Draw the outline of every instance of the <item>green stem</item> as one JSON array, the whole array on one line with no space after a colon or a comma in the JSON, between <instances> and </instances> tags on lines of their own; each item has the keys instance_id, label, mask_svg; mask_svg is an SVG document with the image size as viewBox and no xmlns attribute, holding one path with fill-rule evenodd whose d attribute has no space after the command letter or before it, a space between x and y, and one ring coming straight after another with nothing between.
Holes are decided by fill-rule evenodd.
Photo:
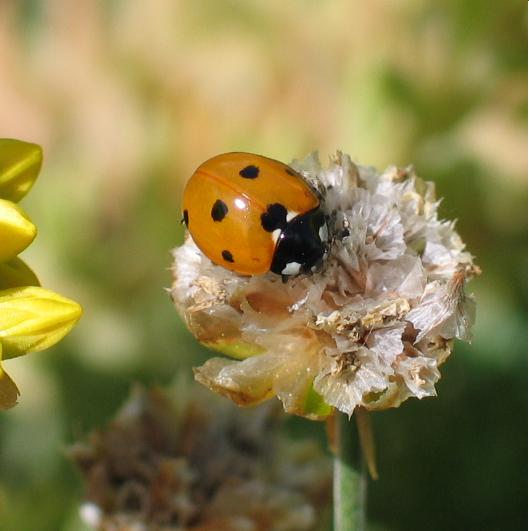
<instances>
[{"instance_id":1,"label":"green stem","mask_svg":"<svg viewBox=\"0 0 529 531\"><path fill-rule=\"evenodd\" d=\"M366 467L361 451L356 423L343 414L337 413L336 418L334 472L334 531L364 531L365 526L366 476Z\"/></svg>"}]
</instances>

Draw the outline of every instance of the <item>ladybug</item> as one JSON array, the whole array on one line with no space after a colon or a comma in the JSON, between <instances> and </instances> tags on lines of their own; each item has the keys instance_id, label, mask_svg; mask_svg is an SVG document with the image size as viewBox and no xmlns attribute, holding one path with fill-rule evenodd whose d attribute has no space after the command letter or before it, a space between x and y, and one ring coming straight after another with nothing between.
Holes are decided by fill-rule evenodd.
<instances>
[{"instance_id":1,"label":"ladybug","mask_svg":"<svg viewBox=\"0 0 529 531\"><path fill-rule=\"evenodd\" d=\"M207 257L217 264L242 275L259 275L270 271L283 276L283 281L290 276L315 271L327 253L328 241L327 219L322 210L319 195L302 176L284 163L262 156L248 153L234 152L216 156L201 164L193 174L185 187L183 199L183 220L196 244Z\"/></svg>"}]
</instances>

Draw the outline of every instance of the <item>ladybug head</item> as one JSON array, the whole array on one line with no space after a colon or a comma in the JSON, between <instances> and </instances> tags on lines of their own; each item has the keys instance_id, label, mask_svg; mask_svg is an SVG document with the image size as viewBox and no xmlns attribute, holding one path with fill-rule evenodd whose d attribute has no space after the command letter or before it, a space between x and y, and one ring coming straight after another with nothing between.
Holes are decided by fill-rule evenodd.
<instances>
[{"instance_id":1,"label":"ladybug head","mask_svg":"<svg viewBox=\"0 0 529 531\"><path fill-rule=\"evenodd\" d=\"M297 216L284 225L276 245L273 261L270 270L275 273L287 277L315 271L324 259L328 249L328 231L326 218L319 206L301 215Z\"/></svg>"}]
</instances>

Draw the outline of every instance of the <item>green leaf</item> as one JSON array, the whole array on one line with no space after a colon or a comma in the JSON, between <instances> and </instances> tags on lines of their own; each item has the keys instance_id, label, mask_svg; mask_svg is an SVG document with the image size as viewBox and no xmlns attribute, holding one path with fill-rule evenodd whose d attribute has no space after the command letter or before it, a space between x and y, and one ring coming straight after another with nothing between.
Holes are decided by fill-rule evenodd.
<instances>
[{"instance_id":1,"label":"green leaf","mask_svg":"<svg viewBox=\"0 0 529 531\"><path fill-rule=\"evenodd\" d=\"M315 391L313 386L311 385L308 393L305 400L304 409L304 414L310 417L316 417L320 418L329 416L332 412L332 407L326 403L321 395Z\"/></svg>"},{"instance_id":2,"label":"green leaf","mask_svg":"<svg viewBox=\"0 0 529 531\"><path fill-rule=\"evenodd\" d=\"M226 340L224 341L220 340L215 342L203 342L204 346L214 350L237 360L243 360L262 353L266 350L258 345L240 340Z\"/></svg>"}]
</instances>

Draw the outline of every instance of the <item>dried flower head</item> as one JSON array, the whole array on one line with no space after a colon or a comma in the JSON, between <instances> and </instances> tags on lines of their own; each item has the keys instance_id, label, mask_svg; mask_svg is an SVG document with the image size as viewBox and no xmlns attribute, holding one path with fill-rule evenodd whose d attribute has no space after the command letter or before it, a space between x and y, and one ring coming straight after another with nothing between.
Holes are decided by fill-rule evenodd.
<instances>
[{"instance_id":1,"label":"dried flower head","mask_svg":"<svg viewBox=\"0 0 529 531\"><path fill-rule=\"evenodd\" d=\"M0 409L6 409L15 405L19 395L17 386L5 371L2 365L3 360L24 355L30 352L40 351L53 345L68 333L81 316L81 308L77 303L41 287L35 274L17 255L31 243L37 234L37 229L20 206L16 204L31 188L40 170L42 162L42 149L36 145L12 139L0 139Z\"/></svg>"},{"instance_id":2,"label":"dried flower head","mask_svg":"<svg viewBox=\"0 0 529 531\"><path fill-rule=\"evenodd\" d=\"M271 273L260 276L243 277L215 265L201 253L189 236L183 245L174 251L172 297L177 309L199 341L236 359L213 358L195 370L196 380L242 405L259 403L275 395L281 400L286 411L311 418L324 418L335 408L350 415L358 405L373 411L397 406L410 397L435 396L435 384L440 378L439 367L451 353L453 338L469 340L474 316L474 300L464 292L467 280L479 272L451 222L438 219L434 185L417 177L412 167L402 169L391 167L381 173L370 167L355 165L348 156L338 152L327 169L322 167L316 154L291 165L323 194L323 207L330 220L331 248L323 269L315 274L298 276L283 284L278 276Z\"/></svg>"},{"instance_id":3,"label":"dried flower head","mask_svg":"<svg viewBox=\"0 0 529 531\"><path fill-rule=\"evenodd\" d=\"M113 422L105 429L93 433L88 443L78 443L70 452L85 477L87 492L81 511L84 520L93 527L105 531L159 530L172 531L257 531L261 530L296 531L320 529L324 508L328 505L331 476L330 461L314 443L287 441L279 432L279 411L265 405L250 413L234 408L225 401L216 400L180 382L173 392L136 388Z\"/></svg>"}]
</instances>

